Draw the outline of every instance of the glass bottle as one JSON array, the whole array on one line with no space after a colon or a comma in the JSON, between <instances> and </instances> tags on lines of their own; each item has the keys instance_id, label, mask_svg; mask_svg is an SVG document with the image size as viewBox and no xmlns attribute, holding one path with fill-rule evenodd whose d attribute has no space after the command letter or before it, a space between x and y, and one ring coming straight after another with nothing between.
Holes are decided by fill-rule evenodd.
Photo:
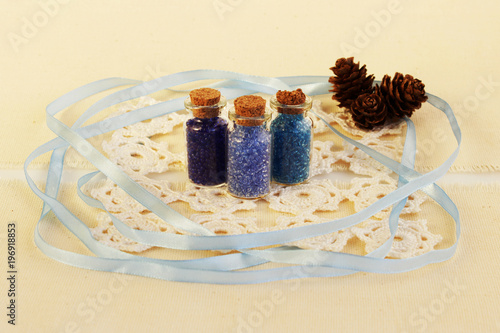
<instances>
[{"instance_id":1,"label":"glass bottle","mask_svg":"<svg viewBox=\"0 0 500 333\"><path fill-rule=\"evenodd\" d=\"M277 183L288 185L300 184L309 178L311 154L312 132L312 120L306 115L312 106L312 99L304 94L300 89L293 91L280 91L270 99L270 105L273 110L278 112L277 116L272 122L270 127L272 136L272 180Z\"/></svg>"},{"instance_id":2,"label":"glass bottle","mask_svg":"<svg viewBox=\"0 0 500 333\"><path fill-rule=\"evenodd\" d=\"M187 120L185 124L185 129L187 145L187 167L189 180L196 185L209 187L214 186L220 186L226 183L227 177L227 121L219 116L222 110L226 105L226 99L222 96L218 90L207 88L202 88L190 91L190 97L186 99L184 103L186 110L192 112L193 117Z\"/></svg>"},{"instance_id":3,"label":"glass bottle","mask_svg":"<svg viewBox=\"0 0 500 333\"><path fill-rule=\"evenodd\" d=\"M230 123L228 133L228 190L231 195L241 198L251 199L261 197L269 193L270 189L271 173L271 136L268 126L268 121L270 118L270 113L266 111L266 102L262 97L250 95L237 98L234 102L234 109L232 108L229 113Z\"/></svg>"}]
</instances>

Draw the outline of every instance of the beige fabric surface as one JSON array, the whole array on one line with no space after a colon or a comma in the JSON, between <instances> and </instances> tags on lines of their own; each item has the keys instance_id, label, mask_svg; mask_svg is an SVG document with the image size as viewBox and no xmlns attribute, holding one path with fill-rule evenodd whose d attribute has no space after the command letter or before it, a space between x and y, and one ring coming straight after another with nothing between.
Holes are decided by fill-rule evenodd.
<instances>
[{"instance_id":1,"label":"beige fabric surface","mask_svg":"<svg viewBox=\"0 0 500 333\"><path fill-rule=\"evenodd\" d=\"M483 1L478 4L462 0L412 2L399 0L349 1L294 2L285 6L279 2L210 0L181 2L154 0L144 5L129 1L84 2L53 0L44 0L48 7L35 1L13 2L2 0L3 7L0 31L0 96L2 107L2 130L0 134L0 168L19 168L31 150L55 136L45 125L45 108L49 103L70 90L93 81L109 77L124 77L145 80L180 71L207 68L229 70L258 75L273 76L300 75L331 75L330 69L338 57L354 55L380 80L385 73L392 75L397 71L414 75L426 83L426 90L443 98L451 104L460 116L464 137L463 151L452 170L478 171L499 170L500 155L491 153L491 147L500 147L499 120L494 117L499 96L500 68L496 57L500 52L498 10L498 1ZM442 148L434 148L443 135L428 119L436 116L422 112L415 116L419 130L437 131L421 149L426 149L424 170L436 168ZM78 105L64 114L61 118L69 125L91 101ZM46 166L49 158L48 154L34 163L39 167ZM90 167L76 161L68 156L69 165Z\"/></svg>"},{"instance_id":2,"label":"beige fabric surface","mask_svg":"<svg viewBox=\"0 0 500 333\"><path fill-rule=\"evenodd\" d=\"M188 284L79 269L62 264L46 257L33 245L33 232L40 209L40 202L24 183L19 181L0 181L0 192L6 208L1 212L1 236L5 240L7 223L14 220L17 224L18 272L17 325L15 330L8 326L5 319L0 322L0 331L41 332L140 332L146 327L153 332L305 332L346 332L495 332L499 330L500 289L498 285L500 257L496 242L500 212L497 202L500 195L500 185L443 186L460 209L462 221L462 235L456 255L447 262L430 265L412 272L393 275L359 273L341 278L313 278L240 286ZM89 254L56 220L51 219L50 226L42 231L50 243L67 250ZM424 213L433 223L442 226L436 230L444 236L443 248L450 246L454 240L453 222L437 205L430 202L424 205ZM66 185L61 193L62 200L82 218L91 218L93 213L71 194L74 189ZM168 257L180 259L188 257L178 251L168 252ZM164 256L167 252L149 251L151 256ZM6 255L1 255L0 266L6 268ZM2 291L7 290L7 281L2 279L0 285Z\"/></svg>"},{"instance_id":3,"label":"beige fabric surface","mask_svg":"<svg viewBox=\"0 0 500 333\"><path fill-rule=\"evenodd\" d=\"M452 172L487 172L500 169L500 146L498 106L500 94L500 67L497 56L500 52L498 11L500 4L496 1L471 2L466 0L418 1L397 0L288 2L268 1L193 0L175 1L153 0L141 3L132 0L88 1L49 0L16 2L0 0L0 99L1 103L0 170L19 172L30 151L56 136L45 125L45 107L64 93L93 81L109 77L123 77L147 80L185 70L212 68L266 76L309 75L331 75L329 69L338 57L355 55L378 79L398 71L413 75L425 82L427 91L443 98L454 108L463 132L463 146ZM0 265L4 274L0 281L0 301L5 313L8 299L6 238L8 222L14 221L17 226L18 295L17 327L8 326L5 314L0 322L0 332L314 332L500 332L499 252L497 248L500 185L444 186L461 211L463 235L456 254L451 260L407 273L394 275L360 274L338 278L317 278L241 286L187 284L78 269L49 259L38 250L33 241L33 232L42 204L23 181L5 179L2 172L0 191L2 202L0 226ZM422 171L434 169L454 150L455 143L444 117L427 104L413 116L419 136L417 168ZM52 244L83 254L90 253L54 219L43 231ZM435 224L434 231L445 236L442 247L450 246L454 240L451 220L434 204L426 202L424 211ZM96 212L85 208L67 184L60 195L78 216L90 220ZM59 117L68 125L103 94L72 107ZM75 152L68 152L66 166L90 168ZM184 259L189 254L154 250L149 255ZM36 168L46 168L50 156L45 155L32 165ZM323 96L325 108L336 111L334 103ZM159 98L167 99L170 95L160 93ZM355 48L346 52L346 44ZM101 120L106 113L90 121ZM98 148L100 137L93 141Z\"/></svg>"}]
</instances>

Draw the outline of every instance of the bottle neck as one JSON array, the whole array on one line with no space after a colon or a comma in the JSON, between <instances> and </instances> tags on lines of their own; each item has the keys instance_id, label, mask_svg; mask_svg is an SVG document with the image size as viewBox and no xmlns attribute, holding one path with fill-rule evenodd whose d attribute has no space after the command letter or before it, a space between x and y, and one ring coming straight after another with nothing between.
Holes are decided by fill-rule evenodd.
<instances>
[{"instance_id":1,"label":"bottle neck","mask_svg":"<svg viewBox=\"0 0 500 333\"><path fill-rule=\"evenodd\" d=\"M203 117L193 117L193 119L197 120L197 121L209 123L210 122L217 121L215 120L219 119L219 116L216 116L214 117L207 118Z\"/></svg>"},{"instance_id":2,"label":"bottle neck","mask_svg":"<svg viewBox=\"0 0 500 333\"><path fill-rule=\"evenodd\" d=\"M305 118L306 115L305 112L300 113L296 114L284 113L278 112L278 117L286 119L301 119Z\"/></svg>"},{"instance_id":3,"label":"bottle neck","mask_svg":"<svg viewBox=\"0 0 500 333\"><path fill-rule=\"evenodd\" d=\"M186 122L186 126L190 127L194 126L195 127L207 127L207 128L216 126L220 124L224 123L223 118L218 117L208 118L203 118L193 117Z\"/></svg>"}]
</instances>

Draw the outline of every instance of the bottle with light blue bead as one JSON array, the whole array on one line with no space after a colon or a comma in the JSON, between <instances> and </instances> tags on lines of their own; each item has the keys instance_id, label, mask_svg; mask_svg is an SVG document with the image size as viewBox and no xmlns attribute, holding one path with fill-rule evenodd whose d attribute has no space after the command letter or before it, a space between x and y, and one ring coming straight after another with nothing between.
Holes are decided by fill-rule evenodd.
<instances>
[{"instance_id":1,"label":"bottle with light blue bead","mask_svg":"<svg viewBox=\"0 0 500 333\"><path fill-rule=\"evenodd\" d=\"M272 138L272 180L277 183L287 185L294 185L299 184L307 180L310 175L310 165L312 149L312 121L307 114L312 106L312 99L304 94L300 88L294 91L280 91L270 99L270 107L277 112L277 116L272 122L270 127Z\"/></svg>"},{"instance_id":2,"label":"bottle with light blue bead","mask_svg":"<svg viewBox=\"0 0 500 333\"><path fill-rule=\"evenodd\" d=\"M262 97L250 95L237 98L234 102L234 107L229 112L229 118L231 121L228 127L228 161L227 180L228 192L232 195L236 197L248 199L260 198L268 194L270 190L271 174L271 135L268 126L268 121L270 118L270 112L266 112L266 101Z\"/></svg>"}]
</instances>

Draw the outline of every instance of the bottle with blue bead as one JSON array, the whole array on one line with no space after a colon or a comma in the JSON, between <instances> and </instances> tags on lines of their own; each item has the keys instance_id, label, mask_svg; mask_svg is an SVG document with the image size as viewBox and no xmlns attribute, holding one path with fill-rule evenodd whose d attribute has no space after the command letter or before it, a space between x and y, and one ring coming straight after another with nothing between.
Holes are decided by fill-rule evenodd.
<instances>
[{"instance_id":1,"label":"bottle with blue bead","mask_svg":"<svg viewBox=\"0 0 500 333\"><path fill-rule=\"evenodd\" d=\"M228 133L228 192L232 195L236 197L248 199L261 198L270 192L271 171L271 135L268 126L268 122L270 118L270 113L266 111L266 101L262 97L251 95L238 97L234 102L234 109L230 109L229 116L230 121Z\"/></svg>"},{"instance_id":2,"label":"bottle with blue bead","mask_svg":"<svg viewBox=\"0 0 500 333\"><path fill-rule=\"evenodd\" d=\"M270 99L270 107L277 112L277 116L272 122L270 128L272 136L272 180L277 183L287 185L294 185L299 184L307 180L310 174L310 170L312 135L312 120L306 115L312 106L312 99L304 94L300 88L294 91L280 91Z\"/></svg>"},{"instance_id":3,"label":"bottle with blue bead","mask_svg":"<svg viewBox=\"0 0 500 333\"><path fill-rule=\"evenodd\" d=\"M196 185L206 187L211 187L224 185L227 180L227 134L228 122L219 116L226 104L226 100L217 89L203 88L191 91L188 98L184 101L185 108L192 113L193 117L187 120L184 126L187 144L187 161L188 177L191 182Z\"/></svg>"}]
</instances>

